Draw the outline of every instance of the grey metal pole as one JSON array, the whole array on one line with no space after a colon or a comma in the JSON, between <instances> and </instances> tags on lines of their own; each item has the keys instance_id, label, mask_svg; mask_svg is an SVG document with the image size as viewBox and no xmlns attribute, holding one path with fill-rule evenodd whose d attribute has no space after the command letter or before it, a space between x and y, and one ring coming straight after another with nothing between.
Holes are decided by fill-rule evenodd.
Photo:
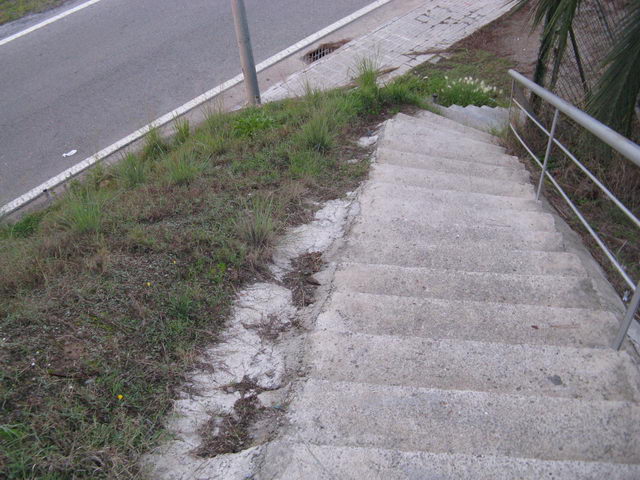
<instances>
[{"instance_id":1,"label":"grey metal pole","mask_svg":"<svg viewBox=\"0 0 640 480\"><path fill-rule=\"evenodd\" d=\"M640 282L636 287L634 294L628 306L626 313L619 330L616 338L613 344L613 348L616 350L620 349L628 331L640 306Z\"/></svg>"},{"instance_id":2,"label":"grey metal pole","mask_svg":"<svg viewBox=\"0 0 640 480\"><path fill-rule=\"evenodd\" d=\"M261 103L260 94L258 83L256 70L253 56L244 0L231 0L233 14L237 41L239 49L244 80L248 103L255 105Z\"/></svg>"}]
</instances>

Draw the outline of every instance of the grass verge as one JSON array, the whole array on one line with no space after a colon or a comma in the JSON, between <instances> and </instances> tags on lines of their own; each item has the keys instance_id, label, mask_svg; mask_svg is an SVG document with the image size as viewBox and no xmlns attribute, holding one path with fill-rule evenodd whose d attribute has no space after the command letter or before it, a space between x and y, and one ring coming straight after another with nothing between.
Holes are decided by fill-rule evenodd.
<instances>
[{"instance_id":1,"label":"grass verge","mask_svg":"<svg viewBox=\"0 0 640 480\"><path fill-rule=\"evenodd\" d=\"M437 63L426 62L412 70L413 75L425 80L422 88L425 94L438 95L438 102L444 106L449 106L453 104L464 106L470 105L507 106L510 89L510 81L506 71L514 67L513 63L481 49L465 48L459 47L445 53L444 57Z\"/></svg>"},{"instance_id":2,"label":"grass verge","mask_svg":"<svg viewBox=\"0 0 640 480\"><path fill-rule=\"evenodd\" d=\"M353 187L367 174L368 161L347 162L362 151L352 141L386 115L409 105L419 104L421 82L415 78L404 79L380 89L368 67L362 71L356 87L323 93L310 91L306 96L231 113L212 113L198 129L178 122L173 139L163 139L153 130L140 154L129 154L114 168L96 168L83 181L72 184L68 192L47 210L28 215L13 225L0 226L0 412L0 469L6 479L139 478L137 458L162 437L162 421L186 372L196 360L199 349L214 342L225 323L234 292L245 282L268 275L264 269L276 236L287 226L307 220L315 202L338 197Z\"/></svg>"},{"instance_id":3,"label":"grass verge","mask_svg":"<svg viewBox=\"0 0 640 480\"><path fill-rule=\"evenodd\" d=\"M29 14L42 12L49 9L59 6L68 0L0 0L0 25L16 20Z\"/></svg>"}]
</instances>

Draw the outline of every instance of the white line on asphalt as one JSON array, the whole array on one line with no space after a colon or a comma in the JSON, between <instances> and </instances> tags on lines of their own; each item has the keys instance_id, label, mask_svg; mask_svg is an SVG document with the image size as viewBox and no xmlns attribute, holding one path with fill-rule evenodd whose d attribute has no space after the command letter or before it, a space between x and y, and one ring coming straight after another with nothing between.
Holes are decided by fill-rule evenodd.
<instances>
[{"instance_id":1,"label":"white line on asphalt","mask_svg":"<svg viewBox=\"0 0 640 480\"><path fill-rule=\"evenodd\" d=\"M44 27L65 17L99 2L100 0L90 0L86 2L76 6L35 25L0 40L0 46L8 43L14 40Z\"/></svg>"},{"instance_id":2,"label":"white line on asphalt","mask_svg":"<svg viewBox=\"0 0 640 480\"><path fill-rule=\"evenodd\" d=\"M244 76L240 74L188 102L174 110L164 115L88 158L64 171L60 174L50 179L0 208L0 218L15 211L39 197L45 192L51 190L90 167L104 158L140 139L154 127L160 127L181 116L232 87L242 82ZM296 43L258 64L256 68L259 73L287 57L374 10L390 2L392 0L378 0L343 18ZM92 0L86 3L95 3L101 0Z\"/></svg>"}]
</instances>

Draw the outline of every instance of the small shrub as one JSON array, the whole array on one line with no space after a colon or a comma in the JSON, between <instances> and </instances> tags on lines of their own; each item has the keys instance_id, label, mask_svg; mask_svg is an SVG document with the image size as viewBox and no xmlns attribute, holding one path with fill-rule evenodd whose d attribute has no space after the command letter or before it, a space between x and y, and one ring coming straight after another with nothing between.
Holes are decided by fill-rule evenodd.
<instances>
[{"instance_id":1,"label":"small shrub","mask_svg":"<svg viewBox=\"0 0 640 480\"><path fill-rule=\"evenodd\" d=\"M147 165L138 157L134 153L129 153L116 165L116 176L120 185L125 188L133 188L145 182L147 175Z\"/></svg>"},{"instance_id":2,"label":"small shrub","mask_svg":"<svg viewBox=\"0 0 640 480\"><path fill-rule=\"evenodd\" d=\"M154 127L147 133L142 153L142 158L145 159L155 160L159 158L169 151L169 147L164 141L161 136L158 129Z\"/></svg>"},{"instance_id":3,"label":"small shrub","mask_svg":"<svg viewBox=\"0 0 640 480\"><path fill-rule=\"evenodd\" d=\"M258 132L271 128L275 123L273 119L264 112L264 110L255 108L256 109L248 109L237 118L235 120L233 124L233 129L236 136L243 137L253 137Z\"/></svg>"},{"instance_id":4,"label":"small shrub","mask_svg":"<svg viewBox=\"0 0 640 480\"><path fill-rule=\"evenodd\" d=\"M189 139L190 135L190 122L186 119L176 119L174 123L174 130L175 132L174 137L174 141L177 145L181 145Z\"/></svg>"}]
</instances>

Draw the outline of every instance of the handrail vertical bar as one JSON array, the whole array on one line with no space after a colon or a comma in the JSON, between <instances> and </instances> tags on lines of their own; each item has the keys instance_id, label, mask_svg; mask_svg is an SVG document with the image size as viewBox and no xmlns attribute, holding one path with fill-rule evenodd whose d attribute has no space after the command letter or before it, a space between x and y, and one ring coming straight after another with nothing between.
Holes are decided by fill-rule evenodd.
<instances>
[{"instance_id":1,"label":"handrail vertical bar","mask_svg":"<svg viewBox=\"0 0 640 480\"><path fill-rule=\"evenodd\" d=\"M547 167L550 154L554 143L555 135L556 130L559 116L559 109L556 107L555 111L550 132L542 168L542 172L539 181L536 194L536 200L539 200L545 177L547 171Z\"/></svg>"},{"instance_id":2,"label":"handrail vertical bar","mask_svg":"<svg viewBox=\"0 0 640 480\"><path fill-rule=\"evenodd\" d=\"M634 295L633 295L629 304L624 318L621 325L617 336L612 347L616 350L620 350L631 324L640 306L640 284L638 284L635 289Z\"/></svg>"},{"instance_id":3,"label":"handrail vertical bar","mask_svg":"<svg viewBox=\"0 0 640 480\"><path fill-rule=\"evenodd\" d=\"M515 86L516 82L515 78L512 78L511 87L511 93L509 101L508 116L509 122L511 125L511 115L513 102L515 91Z\"/></svg>"}]
</instances>

